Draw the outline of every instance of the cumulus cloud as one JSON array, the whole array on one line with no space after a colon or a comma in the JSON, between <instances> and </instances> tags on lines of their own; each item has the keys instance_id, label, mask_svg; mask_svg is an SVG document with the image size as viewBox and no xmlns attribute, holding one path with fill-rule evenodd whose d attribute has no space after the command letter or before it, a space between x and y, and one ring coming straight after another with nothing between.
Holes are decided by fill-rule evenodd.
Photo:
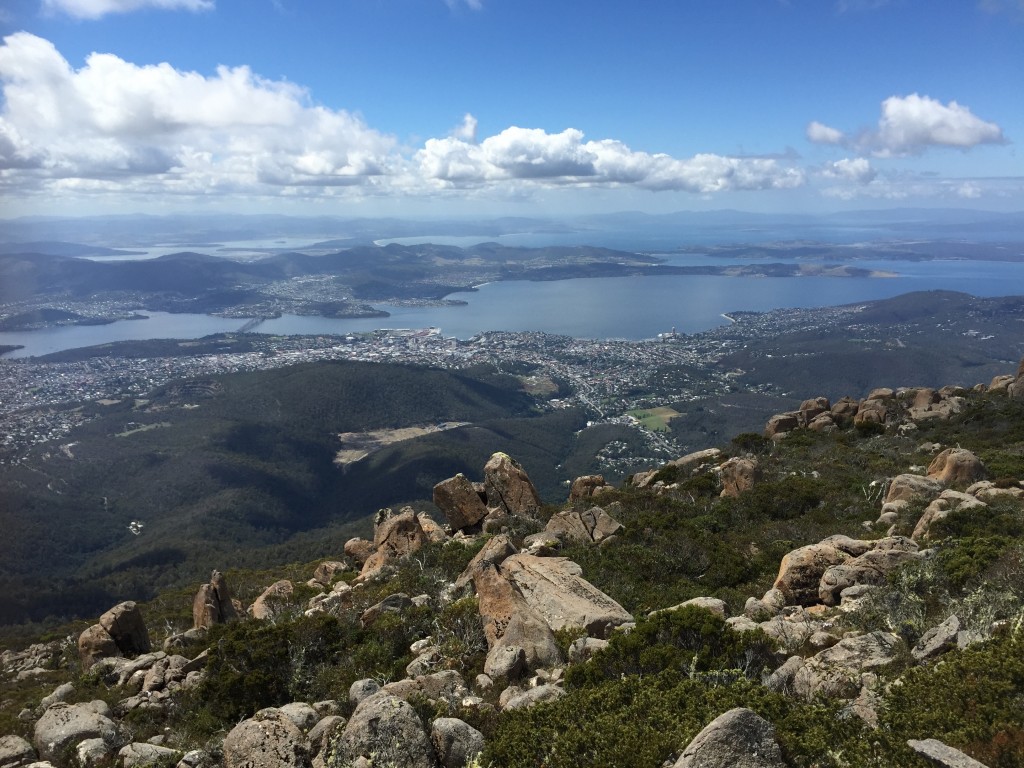
<instances>
[{"instance_id":1,"label":"cumulus cloud","mask_svg":"<svg viewBox=\"0 0 1024 768\"><path fill-rule=\"evenodd\" d=\"M455 137L428 140L415 157L423 177L447 184L469 186L504 180L533 180L551 184L606 185L629 185L652 190L676 190L704 194L721 191L790 188L804 183L803 171L785 166L773 159L728 157L702 153L691 158L677 159L667 155L637 152L620 142L612 140L584 141L583 132L571 128L558 133L548 133L542 130L511 127L476 144Z\"/></svg>"},{"instance_id":2,"label":"cumulus cloud","mask_svg":"<svg viewBox=\"0 0 1024 768\"><path fill-rule=\"evenodd\" d=\"M119 192L127 194L221 194L321 196L352 187L352 195L391 194L415 195L489 188L502 195L524 194L541 187L629 187L708 194L727 191L784 189L803 185L806 176L788 157L732 157L706 153L682 158L636 151L614 139L588 140L574 127L553 134L537 128L511 127L480 140L477 119L468 112L448 137L428 139L419 149L402 147L394 138L370 127L356 114L315 104L306 90L292 83L261 78L247 67L219 67L214 74L181 71L168 64L140 66L110 54L92 53L80 68L73 67L48 40L21 31L4 39L0 52L0 190L7 192Z\"/></svg>"},{"instance_id":3,"label":"cumulus cloud","mask_svg":"<svg viewBox=\"0 0 1024 768\"><path fill-rule=\"evenodd\" d=\"M823 171L826 177L854 181L861 184L867 184L874 180L878 174L866 158L845 158L829 164Z\"/></svg>"},{"instance_id":4,"label":"cumulus cloud","mask_svg":"<svg viewBox=\"0 0 1024 768\"><path fill-rule=\"evenodd\" d=\"M809 124L806 135L811 142L842 145L860 152L882 157L916 154L933 147L947 147L967 149L984 144L1003 144L1006 140L999 125L985 121L973 114L969 108L952 101L946 104L932 98L915 93L904 97L892 96L882 102L877 128L863 131L852 137L816 121Z\"/></svg>"},{"instance_id":5,"label":"cumulus cloud","mask_svg":"<svg viewBox=\"0 0 1024 768\"><path fill-rule=\"evenodd\" d=\"M204 11L214 9L214 0L43 0L44 11L63 13L77 18L88 19L97 19L109 14L131 12L146 8L174 10Z\"/></svg>"},{"instance_id":6,"label":"cumulus cloud","mask_svg":"<svg viewBox=\"0 0 1024 768\"><path fill-rule=\"evenodd\" d=\"M811 141L816 143L831 144L842 144L845 140L845 136L841 131L813 120L808 126L806 130L807 138Z\"/></svg>"},{"instance_id":7,"label":"cumulus cloud","mask_svg":"<svg viewBox=\"0 0 1024 768\"><path fill-rule=\"evenodd\" d=\"M167 64L140 67L108 54L91 54L83 68L75 71L50 42L22 31L6 38L0 50L0 82L5 106L0 114L0 169L34 167L37 179L165 176L163 183L201 188L228 182L240 186L255 184L337 184L380 173L389 164L395 141L369 128L355 115L311 105L305 91L291 83L263 80L245 67L220 67L214 76L178 71Z\"/></svg>"}]
</instances>

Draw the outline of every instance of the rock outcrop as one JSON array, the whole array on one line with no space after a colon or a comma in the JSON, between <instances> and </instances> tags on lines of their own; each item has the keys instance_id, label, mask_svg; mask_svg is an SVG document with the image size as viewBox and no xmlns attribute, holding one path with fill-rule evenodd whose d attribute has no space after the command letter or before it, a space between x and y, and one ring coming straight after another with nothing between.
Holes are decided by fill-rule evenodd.
<instances>
[{"instance_id":1,"label":"rock outcrop","mask_svg":"<svg viewBox=\"0 0 1024 768\"><path fill-rule=\"evenodd\" d=\"M207 628L238 618L238 613L233 601L232 594L225 578L219 571L214 570L211 575L209 583L201 585L193 601L193 628L198 629Z\"/></svg>"},{"instance_id":2,"label":"rock outcrop","mask_svg":"<svg viewBox=\"0 0 1024 768\"><path fill-rule=\"evenodd\" d=\"M748 708L735 708L724 713L707 725L685 748L673 768L785 768L780 747L776 740L775 729L771 724Z\"/></svg>"}]
</instances>

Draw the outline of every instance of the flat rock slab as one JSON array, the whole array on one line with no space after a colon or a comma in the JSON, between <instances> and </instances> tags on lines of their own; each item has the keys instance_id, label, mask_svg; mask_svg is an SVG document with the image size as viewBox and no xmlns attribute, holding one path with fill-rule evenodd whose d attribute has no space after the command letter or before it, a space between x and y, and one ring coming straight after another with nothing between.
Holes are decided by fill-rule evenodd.
<instances>
[{"instance_id":1,"label":"flat rock slab","mask_svg":"<svg viewBox=\"0 0 1024 768\"><path fill-rule=\"evenodd\" d=\"M606 637L613 627L633 621L633 617L618 603L582 577L580 567L569 559L557 557L540 557L524 554L517 554L505 559L500 566L501 573L518 588L529 606L540 614L553 631L569 627L585 629L591 637Z\"/></svg>"},{"instance_id":2,"label":"flat rock slab","mask_svg":"<svg viewBox=\"0 0 1024 768\"><path fill-rule=\"evenodd\" d=\"M911 739L906 742L914 751L934 761L937 765L949 768L988 768L985 764L971 758L962 752L935 739L915 740Z\"/></svg>"}]
</instances>

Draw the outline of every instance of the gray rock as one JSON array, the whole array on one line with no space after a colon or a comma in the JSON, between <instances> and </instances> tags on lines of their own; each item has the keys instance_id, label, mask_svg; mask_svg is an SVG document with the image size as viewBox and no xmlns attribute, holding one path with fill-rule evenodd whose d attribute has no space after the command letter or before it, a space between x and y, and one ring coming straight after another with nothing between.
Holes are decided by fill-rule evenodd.
<instances>
[{"instance_id":1,"label":"gray rock","mask_svg":"<svg viewBox=\"0 0 1024 768\"><path fill-rule=\"evenodd\" d=\"M276 709L286 716L304 733L310 730L318 721L320 717L316 711L310 704L303 702L291 702Z\"/></svg>"},{"instance_id":2,"label":"gray rock","mask_svg":"<svg viewBox=\"0 0 1024 768\"><path fill-rule=\"evenodd\" d=\"M100 624L94 624L86 629L79 635L77 643L79 657L83 668L88 670L101 659L120 655L120 651L113 638Z\"/></svg>"},{"instance_id":3,"label":"gray rock","mask_svg":"<svg viewBox=\"0 0 1024 768\"><path fill-rule=\"evenodd\" d=\"M487 515L487 509L473 485L463 474L460 473L441 482L433 487L433 502L445 516L450 527L454 531L470 528L480 522Z\"/></svg>"},{"instance_id":4,"label":"gray rock","mask_svg":"<svg viewBox=\"0 0 1024 768\"><path fill-rule=\"evenodd\" d=\"M373 764L402 766L406 768L436 768L437 762L434 750L423 724L411 704L382 690L363 700L356 708L344 729L338 744L342 759L355 761L359 758L373 759Z\"/></svg>"},{"instance_id":5,"label":"gray rock","mask_svg":"<svg viewBox=\"0 0 1024 768\"><path fill-rule=\"evenodd\" d=\"M0 768L20 768L36 761L36 754L31 744L22 737L15 735L0 736Z\"/></svg>"},{"instance_id":6,"label":"gray rock","mask_svg":"<svg viewBox=\"0 0 1024 768\"><path fill-rule=\"evenodd\" d=\"M596 638L587 637L583 637L575 640L569 647L568 656L570 662L575 663L579 663L587 660L596 652L605 648L609 645L609 641Z\"/></svg>"},{"instance_id":7,"label":"gray rock","mask_svg":"<svg viewBox=\"0 0 1024 768\"><path fill-rule=\"evenodd\" d=\"M914 751L932 760L937 764L946 768L987 768L984 764L971 758L962 752L935 739L916 740L911 739L906 742Z\"/></svg>"},{"instance_id":8,"label":"gray rock","mask_svg":"<svg viewBox=\"0 0 1024 768\"><path fill-rule=\"evenodd\" d=\"M920 639L916 646L911 650L911 654L916 661L923 662L934 658L956 647L958 643L958 635L961 626L959 620L955 615L951 615L939 625L926 632Z\"/></svg>"},{"instance_id":9,"label":"gray rock","mask_svg":"<svg viewBox=\"0 0 1024 768\"><path fill-rule=\"evenodd\" d=\"M482 733L460 719L452 718L439 718L433 722L431 729L431 741L441 765L445 768L464 768L483 750L484 742Z\"/></svg>"},{"instance_id":10,"label":"gray rock","mask_svg":"<svg viewBox=\"0 0 1024 768\"><path fill-rule=\"evenodd\" d=\"M510 680L516 680L522 677L528 670L526 653L523 647L515 645L498 644L487 655L484 667L484 674L492 679L504 678Z\"/></svg>"},{"instance_id":11,"label":"gray rock","mask_svg":"<svg viewBox=\"0 0 1024 768\"><path fill-rule=\"evenodd\" d=\"M55 703L44 712L35 725L33 741L40 758L58 765L63 765L71 749L86 739L98 738L110 745L115 745L119 737L117 729L112 719L109 706L100 699L87 703L77 704Z\"/></svg>"},{"instance_id":12,"label":"gray rock","mask_svg":"<svg viewBox=\"0 0 1024 768\"><path fill-rule=\"evenodd\" d=\"M510 710L526 708L542 702L555 700L565 695L565 691L561 687L551 684L545 684L517 692L506 699L502 705L502 710Z\"/></svg>"},{"instance_id":13,"label":"gray rock","mask_svg":"<svg viewBox=\"0 0 1024 768\"><path fill-rule=\"evenodd\" d=\"M311 768L311 762L307 743L303 735L290 718L278 710L271 708L256 713L253 717L238 724L225 736L223 744L223 768Z\"/></svg>"},{"instance_id":14,"label":"gray rock","mask_svg":"<svg viewBox=\"0 0 1024 768\"><path fill-rule=\"evenodd\" d=\"M67 682L60 685L50 694L42 699L39 707L40 711L44 711L54 703L66 701L75 691L74 684ZM0 762L0 768L4 768L2 762Z\"/></svg>"},{"instance_id":15,"label":"gray rock","mask_svg":"<svg viewBox=\"0 0 1024 768\"><path fill-rule=\"evenodd\" d=\"M113 756L113 745L102 738L90 738L79 743L74 751L79 768L96 768L109 765Z\"/></svg>"},{"instance_id":16,"label":"gray rock","mask_svg":"<svg viewBox=\"0 0 1024 768\"><path fill-rule=\"evenodd\" d=\"M132 743L123 747L118 753L118 757L122 762L123 768L142 768L146 766L169 766L178 762L183 755L180 751L161 746L148 743Z\"/></svg>"},{"instance_id":17,"label":"gray rock","mask_svg":"<svg viewBox=\"0 0 1024 768\"><path fill-rule=\"evenodd\" d=\"M775 738L775 730L772 725L751 710L744 708L735 708L721 715L705 727L684 750L673 768L785 768L780 748Z\"/></svg>"},{"instance_id":18,"label":"gray rock","mask_svg":"<svg viewBox=\"0 0 1024 768\"><path fill-rule=\"evenodd\" d=\"M348 698L350 706L356 707L365 699L381 690L381 686L373 679L367 678L355 681L350 687Z\"/></svg>"},{"instance_id":19,"label":"gray rock","mask_svg":"<svg viewBox=\"0 0 1024 768\"><path fill-rule=\"evenodd\" d=\"M334 743L340 736L347 721L341 715L327 715L319 721L309 732L307 736L311 753L314 757L330 749Z\"/></svg>"},{"instance_id":20,"label":"gray rock","mask_svg":"<svg viewBox=\"0 0 1024 768\"><path fill-rule=\"evenodd\" d=\"M371 626L385 613L400 613L413 606L413 600L405 593L396 593L386 597L381 601L365 610L360 617L360 623L363 628L367 628Z\"/></svg>"},{"instance_id":21,"label":"gray rock","mask_svg":"<svg viewBox=\"0 0 1024 768\"><path fill-rule=\"evenodd\" d=\"M860 681L862 673L876 670L891 663L902 646L902 640L895 634L877 631L860 636L848 638L806 660L794 679L795 694L809 701L818 695L850 698L856 696L860 689Z\"/></svg>"},{"instance_id":22,"label":"gray rock","mask_svg":"<svg viewBox=\"0 0 1024 768\"><path fill-rule=\"evenodd\" d=\"M533 484L520 464L505 453L498 452L492 455L484 467L484 485L488 508L497 509L510 516L534 517L541 507L541 500Z\"/></svg>"},{"instance_id":23,"label":"gray rock","mask_svg":"<svg viewBox=\"0 0 1024 768\"><path fill-rule=\"evenodd\" d=\"M666 612L675 611L688 607L698 607L709 611L715 614L721 618L726 618L726 605L723 600L716 598L702 596L688 600L671 607L652 611L647 615L650 617Z\"/></svg>"}]
</instances>

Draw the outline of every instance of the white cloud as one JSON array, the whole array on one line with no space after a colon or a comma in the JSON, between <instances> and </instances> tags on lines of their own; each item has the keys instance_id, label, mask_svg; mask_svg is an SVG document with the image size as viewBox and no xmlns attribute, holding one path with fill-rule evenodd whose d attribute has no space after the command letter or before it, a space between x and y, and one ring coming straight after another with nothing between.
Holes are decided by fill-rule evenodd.
<instances>
[{"instance_id":1,"label":"white cloud","mask_svg":"<svg viewBox=\"0 0 1024 768\"><path fill-rule=\"evenodd\" d=\"M474 145L455 137L428 140L416 157L422 176L452 185L473 186L505 180L527 180L554 185L632 185L644 189L685 191L703 194L732 190L790 188L803 184L805 175L799 170L782 165L773 159L728 157L710 154L701 154L685 159L633 151L623 143L614 140L584 141L582 132L572 128L553 135L542 130L511 127Z\"/></svg>"},{"instance_id":2,"label":"white cloud","mask_svg":"<svg viewBox=\"0 0 1024 768\"><path fill-rule=\"evenodd\" d=\"M471 9L477 11L482 10L483 6L482 0L445 0L446 4L453 10L464 4Z\"/></svg>"},{"instance_id":3,"label":"white cloud","mask_svg":"<svg viewBox=\"0 0 1024 768\"><path fill-rule=\"evenodd\" d=\"M74 71L50 42L22 31L6 38L0 50L0 79L5 104L0 116L0 168L35 166L35 180L65 178L106 178L114 175L148 177L150 182L200 189L229 182L233 185L351 183L352 179L380 174L392 158L394 140L369 128L355 115L310 105L306 92L294 84L264 80L245 67L219 67L214 77L176 70L168 64L140 67L108 54L91 54L83 68Z\"/></svg>"},{"instance_id":4,"label":"white cloud","mask_svg":"<svg viewBox=\"0 0 1024 768\"><path fill-rule=\"evenodd\" d=\"M811 141L816 143L833 144L841 144L845 140L845 136L841 131L813 120L808 126L806 130L807 138Z\"/></svg>"},{"instance_id":5,"label":"white cloud","mask_svg":"<svg viewBox=\"0 0 1024 768\"><path fill-rule=\"evenodd\" d=\"M475 143L476 139L478 123L477 119L471 113L466 113L461 124L454 130L452 135L456 138L471 143Z\"/></svg>"},{"instance_id":6,"label":"white cloud","mask_svg":"<svg viewBox=\"0 0 1024 768\"><path fill-rule=\"evenodd\" d=\"M881 153L902 154L917 152L929 146L940 146L968 148L982 144L1001 143L1005 141L1001 128L997 124L984 121L977 117L967 108L952 100L947 106L936 100L915 93L905 97L891 97L882 102L882 113L877 134L869 138L873 144L877 144Z\"/></svg>"},{"instance_id":7,"label":"white cloud","mask_svg":"<svg viewBox=\"0 0 1024 768\"><path fill-rule=\"evenodd\" d=\"M823 172L826 177L854 181L861 184L867 184L874 180L878 174L866 158L845 158L827 165Z\"/></svg>"},{"instance_id":8,"label":"white cloud","mask_svg":"<svg viewBox=\"0 0 1024 768\"><path fill-rule=\"evenodd\" d=\"M174 10L204 11L214 9L214 0L43 0L43 7L46 11L63 13L77 18L90 19L97 19L112 13L126 13L146 8Z\"/></svg>"},{"instance_id":9,"label":"white cloud","mask_svg":"<svg viewBox=\"0 0 1024 768\"><path fill-rule=\"evenodd\" d=\"M326 196L468 194L476 188L503 196L531 194L542 188L593 187L680 191L704 195L737 190L787 189L805 184L805 173L786 158L699 154L686 158L635 151L614 139L588 140L574 127L553 134L537 128L512 127L480 140L477 119L468 112L449 137L428 139L419 150L400 147L395 139L366 125L358 115L314 104L306 90L291 83L260 78L247 67L219 67L214 74L181 71L166 63L141 67L110 54L94 53L77 70L45 39L21 31L4 39L0 52L0 194L47 194L204 195L208 194Z\"/></svg>"},{"instance_id":10,"label":"white cloud","mask_svg":"<svg viewBox=\"0 0 1024 768\"><path fill-rule=\"evenodd\" d=\"M984 144L1003 144L1006 140L999 125L985 121L973 114L970 109L953 101L946 104L932 98L915 93L904 97L892 96L883 101L877 128L863 131L855 137L851 137L838 130L815 121L809 124L806 132L809 140L817 143L838 144L863 153L883 157L917 154L931 147L947 147L967 149Z\"/></svg>"}]
</instances>

